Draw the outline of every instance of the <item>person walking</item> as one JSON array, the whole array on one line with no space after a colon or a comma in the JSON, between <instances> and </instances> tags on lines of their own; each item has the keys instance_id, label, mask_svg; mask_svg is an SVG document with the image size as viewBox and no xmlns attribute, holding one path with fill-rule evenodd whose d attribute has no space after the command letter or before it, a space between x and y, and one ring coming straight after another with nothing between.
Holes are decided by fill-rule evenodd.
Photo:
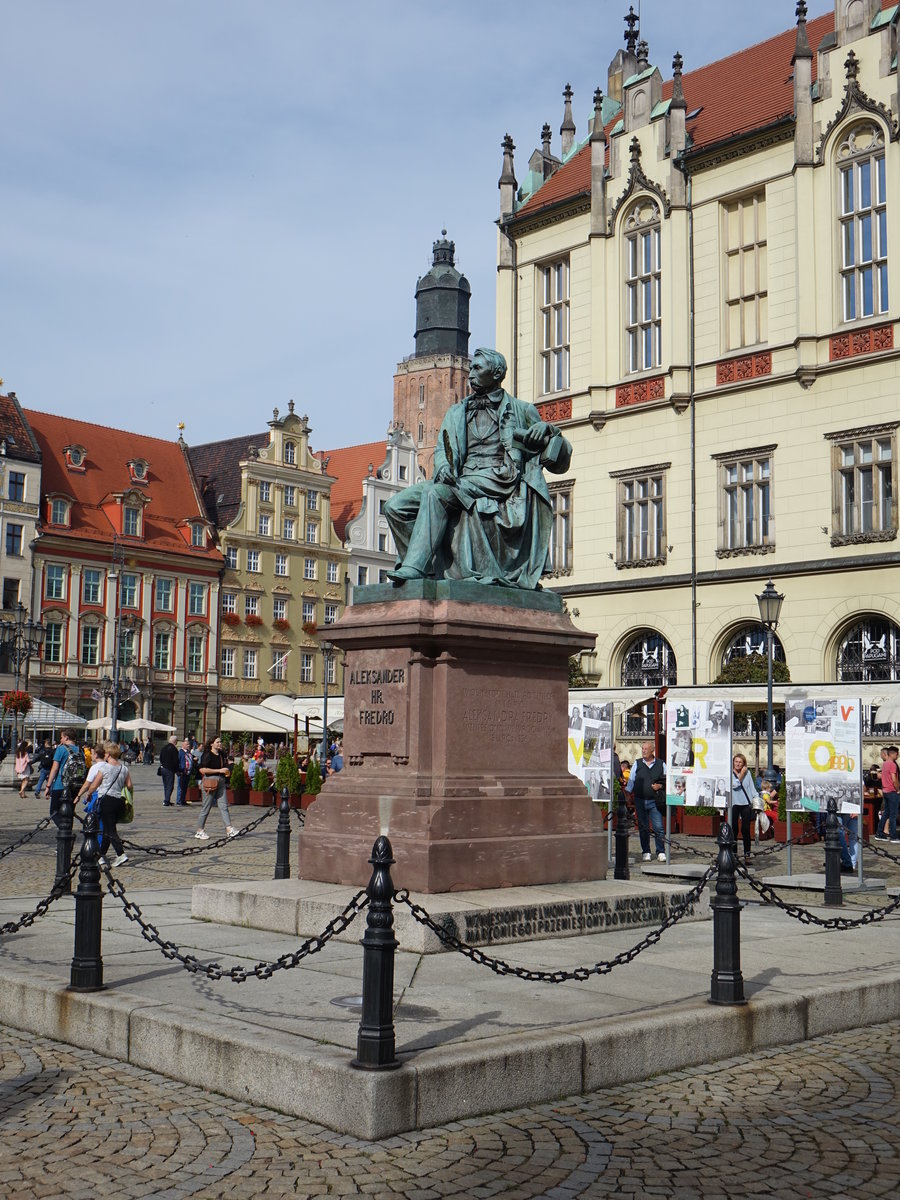
<instances>
[{"instance_id":1,"label":"person walking","mask_svg":"<svg viewBox=\"0 0 900 1200\"><path fill-rule=\"evenodd\" d=\"M634 796L643 862L651 861L649 829L652 828L658 861L666 862L662 817L656 803L657 795L663 795L665 770L663 762L656 758L653 742L644 742L642 746L642 756L631 770L625 790Z\"/></svg>"},{"instance_id":2,"label":"person walking","mask_svg":"<svg viewBox=\"0 0 900 1200\"><path fill-rule=\"evenodd\" d=\"M44 785L49 775L53 761L53 749L50 737L45 737L41 748L37 753L37 759L39 767L39 771L37 783L35 790L35 797L39 798Z\"/></svg>"},{"instance_id":3,"label":"person walking","mask_svg":"<svg viewBox=\"0 0 900 1200\"><path fill-rule=\"evenodd\" d=\"M15 777L20 784L19 791L20 798L24 798L30 781L33 767L33 762L30 744L23 740L18 744L14 763Z\"/></svg>"},{"instance_id":4,"label":"person walking","mask_svg":"<svg viewBox=\"0 0 900 1200\"><path fill-rule=\"evenodd\" d=\"M176 777L179 769L179 755L176 735L171 735L161 750L159 757L159 771L163 781L164 793L163 806L167 807L171 805L171 799Z\"/></svg>"},{"instance_id":5,"label":"person walking","mask_svg":"<svg viewBox=\"0 0 900 1200\"><path fill-rule=\"evenodd\" d=\"M127 766L120 761L122 749L119 744L111 741L103 745L104 758L97 757L75 800L96 791L98 810L102 828L98 865L102 867L109 865L106 858L107 849L112 845L116 855L111 864L115 868L129 861L122 840L118 835L117 823L124 813L125 803L122 793L123 787L133 788L133 783Z\"/></svg>"},{"instance_id":6,"label":"person walking","mask_svg":"<svg viewBox=\"0 0 900 1200\"><path fill-rule=\"evenodd\" d=\"M881 770L881 784L883 796L883 806L877 831L874 836L875 840L886 841L885 830L887 825L890 843L900 844L900 839L897 834L897 818L900 805L900 778L898 778L898 768L897 759L900 752L895 745L881 748L882 765Z\"/></svg>"},{"instance_id":7,"label":"person walking","mask_svg":"<svg viewBox=\"0 0 900 1200\"><path fill-rule=\"evenodd\" d=\"M751 834L754 811L752 802L759 797L752 774L749 770L745 756L741 752L733 755L732 785L732 812L735 841L737 840L738 823L740 822L744 853L743 857L745 865L751 858Z\"/></svg>"},{"instance_id":8,"label":"person walking","mask_svg":"<svg viewBox=\"0 0 900 1200\"><path fill-rule=\"evenodd\" d=\"M47 782L47 786L50 796L49 813L55 824L59 824L58 813L64 794L63 769L71 754L78 750L74 730L66 728L60 731L60 741L54 753L53 760Z\"/></svg>"},{"instance_id":9,"label":"person walking","mask_svg":"<svg viewBox=\"0 0 900 1200\"><path fill-rule=\"evenodd\" d=\"M221 738L218 736L205 743L201 757L199 771L203 793L203 801L198 828L194 836L199 840L208 840L209 836L204 827L214 802L216 803L225 826L226 833L229 838L236 836L238 831L230 824L226 790L226 778L229 773L226 755L222 746Z\"/></svg>"},{"instance_id":10,"label":"person walking","mask_svg":"<svg viewBox=\"0 0 900 1200\"><path fill-rule=\"evenodd\" d=\"M178 780L176 806L185 806L190 803L187 800L187 788L194 764L194 760L191 753L190 738L184 738L178 753Z\"/></svg>"}]
</instances>

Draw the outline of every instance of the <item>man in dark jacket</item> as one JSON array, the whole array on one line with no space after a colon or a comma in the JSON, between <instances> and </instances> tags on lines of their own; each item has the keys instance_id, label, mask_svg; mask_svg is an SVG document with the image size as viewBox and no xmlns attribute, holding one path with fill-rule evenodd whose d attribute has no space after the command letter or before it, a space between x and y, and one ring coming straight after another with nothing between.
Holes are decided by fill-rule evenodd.
<instances>
[{"instance_id":1,"label":"man in dark jacket","mask_svg":"<svg viewBox=\"0 0 900 1200\"><path fill-rule=\"evenodd\" d=\"M634 796L643 861L651 861L649 831L652 826L657 857L660 862L666 862L662 817L656 805L657 796L663 797L665 793L665 778L664 763L656 758L653 743L645 742L642 746L642 756L632 768L626 788Z\"/></svg>"},{"instance_id":2,"label":"man in dark jacket","mask_svg":"<svg viewBox=\"0 0 900 1200\"><path fill-rule=\"evenodd\" d=\"M179 766L179 755L176 736L172 735L160 751L159 758L159 767L163 782L164 792L164 806L170 806L173 789Z\"/></svg>"}]
</instances>

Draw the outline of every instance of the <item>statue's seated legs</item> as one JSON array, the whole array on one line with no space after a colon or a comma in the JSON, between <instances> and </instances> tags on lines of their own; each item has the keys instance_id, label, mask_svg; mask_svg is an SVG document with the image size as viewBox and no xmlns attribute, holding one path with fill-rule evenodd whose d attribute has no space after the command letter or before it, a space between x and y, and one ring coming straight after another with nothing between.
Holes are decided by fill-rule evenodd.
<instances>
[{"instance_id":1,"label":"statue's seated legs","mask_svg":"<svg viewBox=\"0 0 900 1200\"><path fill-rule=\"evenodd\" d=\"M388 575L395 582L424 578L447 533L451 517L459 513L462 507L454 489L447 485L428 480L407 488L385 503L385 515L397 546L400 565Z\"/></svg>"}]
</instances>

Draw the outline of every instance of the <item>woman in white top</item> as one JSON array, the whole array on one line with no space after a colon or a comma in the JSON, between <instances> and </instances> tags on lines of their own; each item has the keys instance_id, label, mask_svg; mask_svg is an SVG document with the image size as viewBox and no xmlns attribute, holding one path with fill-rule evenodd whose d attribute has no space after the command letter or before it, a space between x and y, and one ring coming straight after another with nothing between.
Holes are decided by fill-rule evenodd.
<instances>
[{"instance_id":1,"label":"woman in white top","mask_svg":"<svg viewBox=\"0 0 900 1200\"><path fill-rule=\"evenodd\" d=\"M128 860L123 843L117 832L117 823L123 814L125 805L121 790L125 787L133 788L133 783L127 766L121 762L121 747L118 743L108 742L102 747L106 757L94 763L76 799L96 791L98 799L99 814L102 825L98 865L105 868L108 864L105 855L111 843L116 854L111 866L121 866Z\"/></svg>"},{"instance_id":2,"label":"woman in white top","mask_svg":"<svg viewBox=\"0 0 900 1200\"><path fill-rule=\"evenodd\" d=\"M744 852L744 863L750 859L751 830L753 815L752 800L757 798L758 794L752 775L748 769L746 758L742 753L736 753L733 758L732 795L732 809L735 837L737 836L737 825L740 820Z\"/></svg>"}]
</instances>

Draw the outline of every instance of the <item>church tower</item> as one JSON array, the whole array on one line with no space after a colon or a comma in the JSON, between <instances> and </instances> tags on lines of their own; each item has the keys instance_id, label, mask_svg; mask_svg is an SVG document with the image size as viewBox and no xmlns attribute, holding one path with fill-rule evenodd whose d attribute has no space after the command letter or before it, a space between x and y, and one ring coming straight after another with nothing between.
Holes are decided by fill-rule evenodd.
<instances>
[{"instance_id":1,"label":"church tower","mask_svg":"<svg viewBox=\"0 0 900 1200\"><path fill-rule=\"evenodd\" d=\"M446 239L447 231L442 229L442 237L433 244L433 266L418 280L415 293L416 305L415 353L399 362L394 378L393 422L404 428L417 445L420 466L428 477L432 476L434 452L441 422L449 406L468 392L470 284L454 265L455 243Z\"/></svg>"}]
</instances>

